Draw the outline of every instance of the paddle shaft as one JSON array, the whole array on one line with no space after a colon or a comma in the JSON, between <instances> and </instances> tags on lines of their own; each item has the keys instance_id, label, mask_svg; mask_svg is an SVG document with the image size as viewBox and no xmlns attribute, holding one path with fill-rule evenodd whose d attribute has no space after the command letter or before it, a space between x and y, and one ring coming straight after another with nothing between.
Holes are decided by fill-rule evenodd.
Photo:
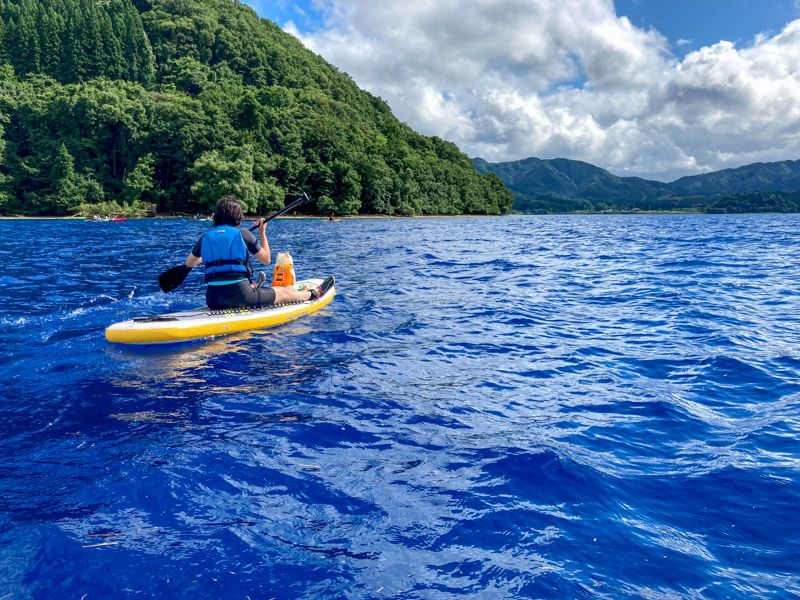
<instances>
[{"instance_id":1,"label":"paddle shaft","mask_svg":"<svg viewBox=\"0 0 800 600\"><path fill-rule=\"evenodd\" d=\"M298 198L287 206L281 209L272 215L264 219L265 223L303 204L310 200L304 191L302 196ZM260 226L257 224L249 229L251 232L256 230Z\"/></svg>"}]
</instances>

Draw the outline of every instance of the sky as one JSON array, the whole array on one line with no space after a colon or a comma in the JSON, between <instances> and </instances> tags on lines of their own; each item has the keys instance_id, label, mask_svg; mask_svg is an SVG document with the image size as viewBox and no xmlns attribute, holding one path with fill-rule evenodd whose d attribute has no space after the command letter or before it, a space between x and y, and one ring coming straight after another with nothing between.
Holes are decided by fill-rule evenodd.
<instances>
[{"instance_id":1,"label":"sky","mask_svg":"<svg viewBox=\"0 0 800 600\"><path fill-rule=\"evenodd\" d=\"M661 181L758 162L800 159L800 0L252 0L245 0L261 16L272 20L353 79L359 86L384 99L398 118L419 132L452 141L470 156L497 162L532 157L583 160L622 176L638 176Z\"/></svg>"}]
</instances>

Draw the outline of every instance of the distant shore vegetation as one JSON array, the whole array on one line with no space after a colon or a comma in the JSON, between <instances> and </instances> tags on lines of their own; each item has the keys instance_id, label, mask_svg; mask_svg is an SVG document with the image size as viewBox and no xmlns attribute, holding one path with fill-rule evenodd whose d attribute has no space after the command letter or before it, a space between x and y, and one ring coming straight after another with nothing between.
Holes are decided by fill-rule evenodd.
<instances>
[{"instance_id":1,"label":"distant shore vegetation","mask_svg":"<svg viewBox=\"0 0 800 600\"><path fill-rule=\"evenodd\" d=\"M393 116L386 102L358 88L351 78L303 47L300 42L243 4L227 0L25 0L0 2L0 214L53 215L118 213L127 216L160 213L208 213L222 194L236 194L249 214L264 214L282 207L285 199L306 190L315 202L303 209L325 215L385 214L402 216L452 214L502 214L510 212L513 198L497 174L476 172L470 159L451 142L418 134Z\"/></svg>"},{"instance_id":2,"label":"distant shore vegetation","mask_svg":"<svg viewBox=\"0 0 800 600\"><path fill-rule=\"evenodd\" d=\"M800 212L800 190L787 192L752 192L737 194L694 195L663 198L656 201L628 202L616 202L612 200L597 201L576 199L569 199L546 195L530 197L515 193L514 213L528 214L599 213L704 213L717 214L758 213L789 213Z\"/></svg>"},{"instance_id":3,"label":"distant shore vegetation","mask_svg":"<svg viewBox=\"0 0 800 600\"><path fill-rule=\"evenodd\" d=\"M494 172L503 180L514 196L513 212L540 214L558 213L653 212L696 212L713 213L800 212L800 160L790 160L770 163L755 163L736 168L681 178L670 183L648 180L636 177L620 177L589 163L566 159L539 159L534 157L516 161L493 164L479 158L474 159L475 168L482 173Z\"/></svg>"}]
</instances>

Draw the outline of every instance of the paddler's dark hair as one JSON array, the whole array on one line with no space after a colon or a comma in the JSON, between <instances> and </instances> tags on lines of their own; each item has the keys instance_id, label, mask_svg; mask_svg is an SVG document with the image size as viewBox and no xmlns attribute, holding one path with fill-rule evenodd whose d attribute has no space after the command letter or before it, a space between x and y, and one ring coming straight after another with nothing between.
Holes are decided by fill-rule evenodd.
<instances>
[{"instance_id":1,"label":"paddler's dark hair","mask_svg":"<svg viewBox=\"0 0 800 600\"><path fill-rule=\"evenodd\" d=\"M234 196L230 195L225 195L220 200L214 214L214 226L225 225L229 225L237 228L243 219L243 212L241 206Z\"/></svg>"}]
</instances>

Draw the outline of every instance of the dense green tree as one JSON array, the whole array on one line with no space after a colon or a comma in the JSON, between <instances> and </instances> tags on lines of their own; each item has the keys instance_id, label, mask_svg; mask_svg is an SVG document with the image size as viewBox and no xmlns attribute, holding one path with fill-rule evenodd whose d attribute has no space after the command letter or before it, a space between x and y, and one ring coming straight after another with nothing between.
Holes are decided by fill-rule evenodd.
<instances>
[{"instance_id":1,"label":"dense green tree","mask_svg":"<svg viewBox=\"0 0 800 600\"><path fill-rule=\"evenodd\" d=\"M48 211L57 212L64 212L77 206L85 200L94 203L102 201L104 197L102 187L94 178L88 175L80 175L75 171L73 158L62 142L54 159L50 175L52 193L45 199Z\"/></svg>"},{"instance_id":2,"label":"dense green tree","mask_svg":"<svg viewBox=\"0 0 800 600\"><path fill-rule=\"evenodd\" d=\"M138 12L130 0L111 0L99 3L94 0L23 0L18 4L7 3L0 8L0 20L3 34L0 38L2 57L10 61L19 73L43 73L65 83L85 80L100 76L145 81L152 80L155 60Z\"/></svg>"},{"instance_id":3,"label":"dense green tree","mask_svg":"<svg viewBox=\"0 0 800 600\"><path fill-rule=\"evenodd\" d=\"M0 165L0 211L63 214L93 202L155 202L161 211L194 211L210 209L222 193L235 193L250 211L260 213L280 207L284 198L306 191L317 201L305 209L327 213L439 214L508 212L512 197L494 175L480 175L453 143L420 135L395 119L385 102L359 89L348 77L245 5L229 0L24 0L0 3L0 64L0 139L5 147L5 159Z\"/></svg>"},{"instance_id":4,"label":"dense green tree","mask_svg":"<svg viewBox=\"0 0 800 600\"><path fill-rule=\"evenodd\" d=\"M11 178L7 175L3 173L0 173L0 213L6 211L9 205L10 193L9 185ZM3 137L4 129L2 125L0 125L0 164L4 163L5 155L5 149L6 145Z\"/></svg>"},{"instance_id":5,"label":"dense green tree","mask_svg":"<svg viewBox=\"0 0 800 600\"><path fill-rule=\"evenodd\" d=\"M182 57L173 61L169 65L169 70L162 75L162 82L173 85L178 89L186 92L192 96L196 96L205 90L209 88L210 83L215 79L215 75L208 66L190 57Z\"/></svg>"},{"instance_id":6,"label":"dense green tree","mask_svg":"<svg viewBox=\"0 0 800 600\"><path fill-rule=\"evenodd\" d=\"M334 176L334 181L338 198L338 201L333 212L340 214L356 214L362 205L362 188L360 176L353 167L342 161L336 160L331 165L331 170Z\"/></svg>"},{"instance_id":7,"label":"dense green tree","mask_svg":"<svg viewBox=\"0 0 800 600\"><path fill-rule=\"evenodd\" d=\"M356 169L361 173L363 196L362 211L390 215L395 211L395 194L399 187L399 179L396 173L388 167L381 156L361 154L358 158Z\"/></svg>"},{"instance_id":8,"label":"dense green tree","mask_svg":"<svg viewBox=\"0 0 800 600\"><path fill-rule=\"evenodd\" d=\"M198 158L191 170L195 182L190 189L197 197L200 207L206 210L212 210L222 195L231 194L238 198L246 212L254 213L279 208L285 195L273 178L257 178L256 156L249 147L242 148L228 148L223 151L212 150L204 153Z\"/></svg>"},{"instance_id":9,"label":"dense green tree","mask_svg":"<svg viewBox=\"0 0 800 600\"><path fill-rule=\"evenodd\" d=\"M154 185L154 162L152 153L148 154L138 159L133 170L128 173L123 180L122 191L122 197L125 202L133 203L141 200L143 194L151 190Z\"/></svg>"}]
</instances>

